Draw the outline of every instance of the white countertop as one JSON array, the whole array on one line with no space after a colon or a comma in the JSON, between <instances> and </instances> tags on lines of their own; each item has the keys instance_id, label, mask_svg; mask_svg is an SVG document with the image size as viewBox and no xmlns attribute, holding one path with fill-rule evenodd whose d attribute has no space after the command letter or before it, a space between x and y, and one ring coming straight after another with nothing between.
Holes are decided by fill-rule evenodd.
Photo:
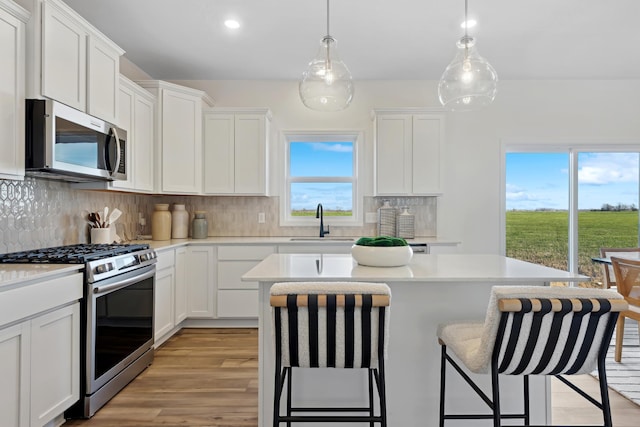
<instances>
[{"instance_id":1,"label":"white countertop","mask_svg":"<svg viewBox=\"0 0 640 427\"><path fill-rule=\"evenodd\" d=\"M307 281L316 280L363 280L405 282L462 282L466 281L504 283L524 283L533 281L558 282L568 281L572 282L589 281L589 277L497 255L438 254L414 256L409 265L401 267L383 268L359 266L350 255L282 254L272 254L242 277L242 281L262 281L267 282L301 280Z\"/></svg>"},{"instance_id":2,"label":"white countertop","mask_svg":"<svg viewBox=\"0 0 640 427\"><path fill-rule=\"evenodd\" d=\"M314 245L318 244L327 245L352 245L360 238L349 236L339 236L323 238L307 236L284 236L262 237L209 237L205 239L175 239L164 241L145 240L133 241L129 243L147 243L152 248L156 250L168 249L186 245L209 245L213 244L246 245ZM418 237L406 240L411 244L448 245L456 245L460 243L459 240L439 238L437 237Z\"/></svg>"},{"instance_id":3,"label":"white countertop","mask_svg":"<svg viewBox=\"0 0 640 427\"><path fill-rule=\"evenodd\" d=\"M49 278L63 274L69 274L80 270L84 268L84 264L4 264L0 266L0 288L23 283L34 280L45 280Z\"/></svg>"}]
</instances>

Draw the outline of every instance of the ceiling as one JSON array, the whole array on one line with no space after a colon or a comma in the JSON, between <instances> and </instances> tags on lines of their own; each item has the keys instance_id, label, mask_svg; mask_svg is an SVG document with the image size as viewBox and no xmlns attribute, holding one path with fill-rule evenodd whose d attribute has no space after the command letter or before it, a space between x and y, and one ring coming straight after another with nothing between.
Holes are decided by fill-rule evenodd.
<instances>
[{"instance_id":1,"label":"ceiling","mask_svg":"<svg viewBox=\"0 0 640 427\"><path fill-rule=\"evenodd\" d=\"M316 54L320 40L326 33L326 0L64 0L68 4L126 51L126 57L154 78L170 80L285 80L298 79L309 61ZM477 20L479 24L468 32L477 38L478 52L492 64L501 80L548 79L636 79L640 77L639 33L637 20L640 15L640 0L469 0L469 17ZM339 53L356 80L437 80L456 52L455 43L463 34L464 0L332 0L331 5L331 33L338 41ZM239 30L231 31L222 24L227 18L235 18L242 24Z\"/></svg>"}]
</instances>

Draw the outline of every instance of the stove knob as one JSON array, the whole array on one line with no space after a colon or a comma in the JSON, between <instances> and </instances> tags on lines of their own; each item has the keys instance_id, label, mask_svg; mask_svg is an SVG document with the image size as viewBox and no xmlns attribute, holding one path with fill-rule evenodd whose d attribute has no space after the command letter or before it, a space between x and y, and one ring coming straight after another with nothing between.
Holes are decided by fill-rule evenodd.
<instances>
[{"instance_id":1,"label":"stove knob","mask_svg":"<svg viewBox=\"0 0 640 427\"><path fill-rule=\"evenodd\" d=\"M139 257L140 261L143 262L149 260L149 254L141 254Z\"/></svg>"},{"instance_id":2,"label":"stove knob","mask_svg":"<svg viewBox=\"0 0 640 427\"><path fill-rule=\"evenodd\" d=\"M108 263L104 264L101 264L97 266L96 265L95 272L98 274L100 274L108 272L114 269L112 263Z\"/></svg>"}]
</instances>

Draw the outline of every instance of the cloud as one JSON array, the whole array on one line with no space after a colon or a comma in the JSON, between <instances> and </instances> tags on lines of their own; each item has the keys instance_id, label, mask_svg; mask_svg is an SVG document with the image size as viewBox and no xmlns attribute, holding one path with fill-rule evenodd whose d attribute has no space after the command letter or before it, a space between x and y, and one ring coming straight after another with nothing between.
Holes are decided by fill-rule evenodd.
<instances>
[{"instance_id":1,"label":"cloud","mask_svg":"<svg viewBox=\"0 0 640 427\"><path fill-rule=\"evenodd\" d=\"M353 152L353 144L337 143L310 143L314 151L322 151L339 152L344 153Z\"/></svg>"},{"instance_id":2,"label":"cloud","mask_svg":"<svg viewBox=\"0 0 640 427\"><path fill-rule=\"evenodd\" d=\"M594 153L580 156L579 161L578 180L579 184L592 185L603 185L629 182L633 183L638 181L638 153Z\"/></svg>"}]
</instances>

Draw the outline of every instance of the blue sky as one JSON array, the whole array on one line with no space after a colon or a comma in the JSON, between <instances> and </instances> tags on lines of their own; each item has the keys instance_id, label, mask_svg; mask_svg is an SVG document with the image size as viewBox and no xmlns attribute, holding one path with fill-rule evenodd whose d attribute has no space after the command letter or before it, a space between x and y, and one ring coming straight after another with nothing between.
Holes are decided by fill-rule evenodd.
<instances>
[{"instance_id":1,"label":"blue sky","mask_svg":"<svg viewBox=\"0 0 640 427\"><path fill-rule=\"evenodd\" d=\"M558 209L568 209L569 153L508 153L507 158L506 185L506 208L523 210L543 208ZM638 206L638 163L639 153L579 153L578 160L578 209L599 209L605 203L615 205L619 203Z\"/></svg>"},{"instance_id":2,"label":"blue sky","mask_svg":"<svg viewBox=\"0 0 640 427\"><path fill-rule=\"evenodd\" d=\"M290 147L290 176L295 177L348 177L353 175L353 143L349 142L291 142ZM325 209L339 209L348 210L352 209L352 192L350 183L292 183L291 204L293 209L315 209L318 203L322 203Z\"/></svg>"}]
</instances>

